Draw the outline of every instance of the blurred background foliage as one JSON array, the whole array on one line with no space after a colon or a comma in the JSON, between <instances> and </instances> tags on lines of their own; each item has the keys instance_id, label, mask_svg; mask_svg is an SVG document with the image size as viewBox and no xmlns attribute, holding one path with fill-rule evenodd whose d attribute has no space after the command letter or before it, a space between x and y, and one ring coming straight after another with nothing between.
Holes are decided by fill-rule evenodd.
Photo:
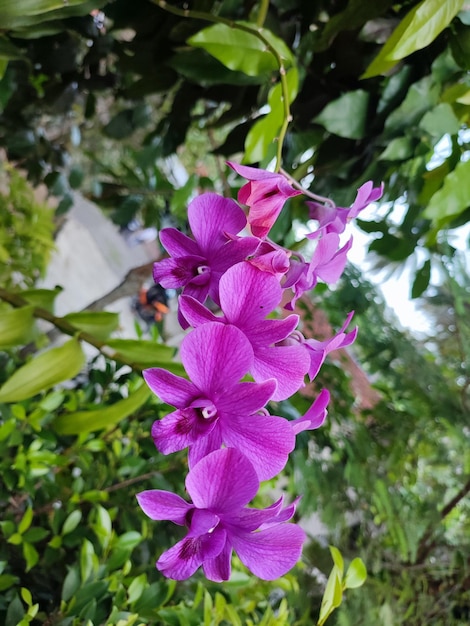
<instances>
[{"instance_id":1,"label":"blurred background foliage","mask_svg":"<svg viewBox=\"0 0 470 626\"><path fill-rule=\"evenodd\" d=\"M90 625L313 624L318 620L325 583L333 564L327 543L337 546L348 562L360 555L369 570L365 587L345 594L346 601L327 622L345 626L364 624L462 626L470 621L469 435L470 282L465 253L457 248L455 232L467 234L470 211L469 119L470 115L470 9L459 0L352 0L190 1L189 10L230 20L257 21L288 47L287 66L298 68L298 94L291 104L292 119L283 146L283 167L305 186L347 207L364 180L385 181L385 217L358 223L371 236L369 250L377 268L411 270L409 291L435 326L432 335L416 337L401 329L364 270L350 266L334 291L316 290L311 301L301 302L302 324L318 337L343 323L345 311L355 310L360 332L352 353L328 360L315 384L315 391L326 385L333 393L329 419L319 431L303 434L285 472L285 485L292 497L302 492L300 516L323 524L324 535L311 537L301 564L283 579L267 584L249 577L239 563L230 584L213 585L198 575L181 584L162 579L153 561L180 536L170 524L150 524L136 506L135 492L153 487L183 493L184 455L158 457L149 434L153 420L168 409L141 386L141 368L153 365L179 369L159 332L138 340L116 339L117 314L81 311L61 318L52 313L56 292L34 288L47 266L55 235L78 190L100 204L110 219L123 228L133 220L144 226L186 225L186 207L193 194L212 189L235 197L240 181L223 165L226 158L269 165L277 151L276 66L261 53L231 46L214 56L209 53L208 21L176 15L147 0L0 1L0 144L3 150L0 183L0 622L6 624ZM278 242L292 245L308 215L302 201L294 197L284 211L273 234ZM289 418L305 411L312 389L270 409ZM70 339L37 355L49 342L38 320L45 320ZM85 363L82 343L93 345L101 355ZM53 210L36 191L41 183L55 199ZM269 502L274 484L266 484L257 504Z\"/></svg>"}]
</instances>

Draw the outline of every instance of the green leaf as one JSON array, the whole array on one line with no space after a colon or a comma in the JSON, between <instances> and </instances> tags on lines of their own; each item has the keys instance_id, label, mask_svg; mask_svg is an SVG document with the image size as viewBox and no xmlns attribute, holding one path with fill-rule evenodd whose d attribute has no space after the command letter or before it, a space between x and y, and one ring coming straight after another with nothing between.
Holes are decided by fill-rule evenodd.
<instances>
[{"instance_id":1,"label":"green leaf","mask_svg":"<svg viewBox=\"0 0 470 626\"><path fill-rule=\"evenodd\" d=\"M25 512L21 521L18 526L18 533L22 534L22 535L27 531L31 524L33 519L33 510L30 506Z\"/></svg>"},{"instance_id":2,"label":"green leaf","mask_svg":"<svg viewBox=\"0 0 470 626\"><path fill-rule=\"evenodd\" d=\"M327 582L321 605L319 618L317 626L322 626L335 609L340 606L342 599L342 593L341 574L336 565L334 565Z\"/></svg>"},{"instance_id":3,"label":"green leaf","mask_svg":"<svg viewBox=\"0 0 470 626\"><path fill-rule=\"evenodd\" d=\"M415 279L412 286L411 296L413 299L418 297L425 291L429 284L431 271L431 267L430 260L426 260L422 267L416 272Z\"/></svg>"},{"instance_id":4,"label":"green leaf","mask_svg":"<svg viewBox=\"0 0 470 626\"><path fill-rule=\"evenodd\" d=\"M70 568L64 580L62 590L62 601L68 602L76 593L80 586L80 575L77 566Z\"/></svg>"},{"instance_id":5,"label":"green leaf","mask_svg":"<svg viewBox=\"0 0 470 626\"><path fill-rule=\"evenodd\" d=\"M0 23L3 29L17 29L27 27L31 25L38 24L52 20L78 15L86 15L97 5L96 0L67 0L67 4L62 0L17 0L13 2L10 0L0 0ZM28 30L24 31L27 35Z\"/></svg>"},{"instance_id":6,"label":"green leaf","mask_svg":"<svg viewBox=\"0 0 470 626\"><path fill-rule=\"evenodd\" d=\"M329 548L334 564L338 569L340 573L341 577L342 576L344 569L344 563L343 558L340 551L335 547L331 545L330 544Z\"/></svg>"},{"instance_id":7,"label":"green leaf","mask_svg":"<svg viewBox=\"0 0 470 626\"><path fill-rule=\"evenodd\" d=\"M72 511L65 520L62 529L62 536L73 532L80 522L82 518L82 514L80 510L76 509L76 510Z\"/></svg>"},{"instance_id":8,"label":"green leaf","mask_svg":"<svg viewBox=\"0 0 470 626\"><path fill-rule=\"evenodd\" d=\"M257 76L275 71L279 69L278 63L275 56L266 47L265 43L254 33L252 34L224 24L215 24L200 31L188 39L188 43L192 46L202 48L230 69L234 71L240 71L250 76ZM284 42L265 29L258 29L285 61L291 62L292 55ZM253 25L243 22L234 22L238 24L253 27Z\"/></svg>"},{"instance_id":9,"label":"green leaf","mask_svg":"<svg viewBox=\"0 0 470 626\"><path fill-rule=\"evenodd\" d=\"M204 86L210 86L220 84L233 84L237 85L258 84L264 80L264 77L250 76L242 72L230 70L216 59L208 54L204 49L190 49L179 52L170 59L167 64L188 80Z\"/></svg>"},{"instance_id":10,"label":"green leaf","mask_svg":"<svg viewBox=\"0 0 470 626\"><path fill-rule=\"evenodd\" d=\"M22 547L23 551L23 555L26 561L26 567L25 571L28 572L38 563L39 559L39 554L32 544L24 541Z\"/></svg>"},{"instance_id":11,"label":"green leaf","mask_svg":"<svg viewBox=\"0 0 470 626\"><path fill-rule=\"evenodd\" d=\"M459 11L463 4L463 0L424 0L409 12L396 28L377 56L368 67L362 78L367 78L386 73L395 65L397 61L427 46L434 41L439 34L445 29Z\"/></svg>"},{"instance_id":12,"label":"green leaf","mask_svg":"<svg viewBox=\"0 0 470 626\"><path fill-rule=\"evenodd\" d=\"M411 139L407 137L397 137L390 142L385 150L377 157L381 160L398 161L404 161L411 157L413 153L413 147Z\"/></svg>"},{"instance_id":13,"label":"green leaf","mask_svg":"<svg viewBox=\"0 0 470 626\"><path fill-rule=\"evenodd\" d=\"M270 108L270 112L260 120L257 121L250 130L245 141L245 152L243 160L244 163L251 163L263 160L266 156L270 145L277 136L284 120L284 107L282 97L282 88L281 83L277 83L270 91L268 97L268 104ZM286 77L288 89L289 104L294 101L298 91L298 72L296 68L291 68L287 73Z\"/></svg>"},{"instance_id":14,"label":"green leaf","mask_svg":"<svg viewBox=\"0 0 470 626\"><path fill-rule=\"evenodd\" d=\"M352 139L361 139L364 135L366 126L369 95L366 91L360 90L356 90L347 93L335 100L329 103L323 110L313 121L324 126L328 131L341 137Z\"/></svg>"},{"instance_id":15,"label":"green leaf","mask_svg":"<svg viewBox=\"0 0 470 626\"><path fill-rule=\"evenodd\" d=\"M83 311L85 312L72 313L65 315L64 318L71 324L78 329L94 336L99 339L104 340L108 338L119 326L119 314L105 311Z\"/></svg>"},{"instance_id":16,"label":"green leaf","mask_svg":"<svg viewBox=\"0 0 470 626\"><path fill-rule=\"evenodd\" d=\"M419 127L426 131L433 137L439 139L446 134L454 135L460 131L461 125L449 103L440 103L434 108L427 112L423 117L419 125Z\"/></svg>"},{"instance_id":17,"label":"green leaf","mask_svg":"<svg viewBox=\"0 0 470 626\"><path fill-rule=\"evenodd\" d=\"M60 347L51 349L33 358L25 365L18 369L0 389L0 402L17 402L31 397L65 380L69 380L77 375L82 368L85 360L79 341L75 338L70 340Z\"/></svg>"},{"instance_id":18,"label":"green leaf","mask_svg":"<svg viewBox=\"0 0 470 626\"><path fill-rule=\"evenodd\" d=\"M79 434L87 432L92 432L113 426L133 413L144 404L151 394L150 389L143 383L139 388L126 399L116 402L115 404L101 407L95 410L77 412L59 416L53 423L53 427L56 432L60 434Z\"/></svg>"},{"instance_id":19,"label":"green leaf","mask_svg":"<svg viewBox=\"0 0 470 626\"><path fill-rule=\"evenodd\" d=\"M20 591L22 599L29 606L33 605L32 604L32 595L28 588L22 587Z\"/></svg>"},{"instance_id":20,"label":"green leaf","mask_svg":"<svg viewBox=\"0 0 470 626\"><path fill-rule=\"evenodd\" d=\"M10 310L4 310L0 311L0 349L10 348L27 343L33 337L34 325L33 306L27 306Z\"/></svg>"},{"instance_id":21,"label":"green leaf","mask_svg":"<svg viewBox=\"0 0 470 626\"><path fill-rule=\"evenodd\" d=\"M33 306L43 308L52 313L53 312L55 299L58 294L62 292L62 287L57 287L51 290L47 289L33 289L19 292L18 294Z\"/></svg>"},{"instance_id":22,"label":"green leaf","mask_svg":"<svg viewBox=\"0 0 470 626\"><path fill-rule=\"evenodd\" d=\"M424 217L433 221L434 226L440 229L466 210L470 205L470 160L459 162L453 171L447 175L442 186L432 197L427 208L424 212Z\"/></svg>"},{"instance_id":23,"label":"green leaf","mask_svg":"<svg viewBox=\"0 0 470 626\"><path fill-rule=\"evenodd\" d=\"M120 356L143 367L162 367L172 372L181 376L185 376L185 372L183 366L179 363L172 362L175 353L175 349L171 347L148 340L120 339L113 339L106 342L107 346L116 351L114 355L117 359Z\"/></svg>"},{"instance_id":24,"label":"green leaf","mask_svg":"<svg viewBox=\"0 0 470 626\"><path fill-rule=\"evenodd\" d=\"M359 587L363 585L367 577L367 573L366 568L362 560L358 557L353 559L349 566L344 579L343 583L345 589L350 589Z\"/></svg>"},{"instance_id":25,"label":"green leaf","mask_svg":"<svg viewBox=\"0 0 470 626\"><path fill-rule=\"evenodd\" d=\"M3 574L1 575L0 576L0 592L10 588L11 587L19 581L18 577L13 575L7 574Z\"/></svg>"}]
</instances>

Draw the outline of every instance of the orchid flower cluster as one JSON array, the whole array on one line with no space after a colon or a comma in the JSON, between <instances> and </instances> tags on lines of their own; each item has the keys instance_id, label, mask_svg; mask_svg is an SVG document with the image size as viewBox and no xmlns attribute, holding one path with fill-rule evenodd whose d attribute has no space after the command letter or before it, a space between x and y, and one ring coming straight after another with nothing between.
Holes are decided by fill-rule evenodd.
<instances>
[{"instance_id":1,"label":"orchid flower cluster","mask_svg":"<svg viewBox=\"0 0 470 626\"><path fill-rule=\"evenodd\" d=\"M188 579L201 565L207 579L218 582L230 579L232 550L246 567L263 580L272 580L285 574L299 560L305 535L301 527L289 522L295 511L296 502L284 507L283 497L266 509L247 508L263 481L271 479L284 469L298 433L320 427L327 416L329 392L323 389L306 414L292 421L269 413L266 404L286 399L303 387L306 375L312 382L329 352L353 343L358 329L347 331L353 314L349 314L337 336L324 342L305 338L297 328L300 317L293 313L280 320L271 316L283 301L291 312L300 295L313 289L319 280L330 283L340 278L352 240L340 247L340 236L349 220L383 193L369 182L361 187L351 208L337 208L331 203L309 202L310 216L318 221L318 229L306 237L318 241L310 261L272 242L268 235L287 199L303 192L293 186L284 174L228 163L239 174L250 181L239 190L238 203L248 206L248 217L237 202L214 193L204 193L189 203L188 217L192 238L173 228L162 229L159 239L170 256L154 264L154 280L166 288L181 289L178 314L182 328L193 328L182 341L180 353L188 380L156 367L144 371L144 379L152 391L175 410L153 424L152 437L159 452L165 455L188 448L188 473L185 484L191 503L177 495L163 490L147 490L137 495L141 508L152 520L169 520L188 529L186 536L157 560L157 568L170 579ZM215 315L207 305L211 301L220 307L221 315Z\"/></svg>"}]
</instances>

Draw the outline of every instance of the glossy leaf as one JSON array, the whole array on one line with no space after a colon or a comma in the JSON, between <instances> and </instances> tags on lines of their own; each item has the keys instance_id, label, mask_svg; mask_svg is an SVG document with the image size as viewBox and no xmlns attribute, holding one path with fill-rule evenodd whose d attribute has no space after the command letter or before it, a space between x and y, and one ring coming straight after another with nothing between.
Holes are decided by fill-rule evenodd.
<instances>
[{"instance_id":1,"label":"glossy leaf","mask_svg":"<svg viewBox=\"0 0 470 626\"><path fill-rule=\"evenodd\" d=\"M33 314L34 306L26 306L20 308L8 310L0 310L0 349L10 348L27 343L32 337L34 329L34 318Z\"/></svg>"},{"instance_id":2,"label":"glossy leaf","mask_svg":"<svg viewBox=\"0 0 470 626\"><path fill-rule=\"evenodd\" d=\"M231 70L240 71L250 76L257 76L275 71L279 68L276 58L266 47L265 43L255 35L224 24L215 24L202 30L188 40L190 45L204 49ZM288 62L291 58L291 54L285 43L264 29L260 29L260 31L281 56ZM240 22L240 24L253 27L254 25Z\"/></svg>"},{"instance_id":3,"label":"glossy leaf","mask_svg":"<svg viewBox=\"0 0 470 626\"><path fill-rule=\"evenodd\" d=\"M260 161L266 157L270 145L276 138L282 125L284 118L284 107L282 97L282 88L279 82L270 91L268 97L268 104L270 108L270 112L260 120L258 120L250 130L245 141L245 152L243 160L244 163L252 163ZM288 87L289 103L293 102L297 94L298 88L298 73L296 68L291 68L287 73L286 78Z\"/></svg>"},{"instance_id":4,"label":"glossy leaf","mask_svg":"<svg viewBox=\"0 0 470 626\"><path fill-rule=\"evenodd\" d=\"M114 350L116 358L120 356L142 367L162 367L171 371L179 375L185 376L184 367L179 363L172 362L176 350L172 347L146 340L122 339L112 339L107 341L107 345Z\"/></svg>"},{"instance_id":5,"label":"glossy leaf","mask_svg":"<svg viewBox=\"0 0 470 626\"><path fill-rule=\"evenodd\" d=\"M359 587L363 585L367 577L367 573L366 568L362 560L357 556L350 564L346 573L343 583L345 589L350 589Z\"/></svg>"},{"instance_id":6,"label":"glossy leaf","mask_svg":"<svg viewBox=\"0 0 470 626\"><path fill-rule=\"evenodd\" d=\"M69 0L65 4L63 0L18 0L14 2L10 0L0 0L0 23L3 29L17 29L36 24L40 24L47 21L75 15L85 15L90 11L92 6L96 7L99 2L88 0Z\"/></svg>"},{"instance_id":7,"label":"glossy leaf","mask_svg":"<svg viewBox=\"0 0 470 626\"><path fill-rule=\"evenodd\" d=\"M85 312L72 313L65 315L64 318L79 330L86 332L102 340L106 339L119 327L119 314L105 311L83 311Z\"/></svg>"},{"instance_id":8,"label":"glossy leaf","mask_svg":"<svg viewBox=\"0 0 470 626\"><path fill-rule=\"evenodd\" d=\"M424 0L420 4L412 8L396 28L379 53L364 73L363 78L367 78L388 72L395 65L397 61L429 45L449 24L462 7L463 0Z\"/></svg>"},{"instance_id":9,"label":"glossy leaf","mask_svg":"<svg viewBox=\"0 0 470 626\"><path fill-rule=\"evenodd\" d=\"M339 571L341 576L342 576L344 569L344 563L343 558L340 551L335 547L330 545L329 548L334 564L335 564Z\"/></svg>"},{"instance_id":10,"label":"glossy leaf","mask_svg":"<svg viewBox=\"0 0 470 626\"><path fill-rule=\"evenodd\" d=\"M432 220L436 227L440 228L454 219L470 206L470 161L460 161L453 171L445 178L443 186L433 195L424 213L424 217Z\"/></svg>"},{"instance_id":11,"label":"glossy leaf","mask_svg":"<svg viewBox=\"0 0 470 626\"><path fill-rule=\"evenodd\" d=\"M62 287L57 287L53 289L40 289L42 288L28 290L19 292L19 295L29 303L37 307L43 308L52 313L54 308L54 303L56 298L62 291Z\"/></svg>"},{"instance_id":12,"label":"glossy leaf","mask_svg":"<svg viewBox=\"0 0 470 626\"><path fill-rule=\"evenodd\" d=\"M317 626L322 626L334 610L341 605L342 599L342 589L341 574L336 565L334 565L329 577L327 583L322 600L318 622L317 621Z\"/></svg>"},{"instance_id":13,"label":"glossy leaf","mask_svg":"<svg viewBox=\"0 0 470 626\"><path fill-rule=\"evenodd\" d=\"M93 410L87 411L81 411L59 416L53 423L54 430L59 434L74 435L103 429L115 425L141 407L150 396L152 391L143 383L140 388L125 399L108 406L103 406Z\"/></svg>"},{"instance_id":14,"label":"glossy leaf","mask_svg":"<svg viewBox=\"0 0 470 626\"><path fill-rule=\"evenodd\" d=\"M3 386L0 390L0 402L17 402L31 397L61 382L75 377L83 367L85 358L78 339L73 338L60 347L51 349L33 358L26 364L17 370Z\"/></svg>"},{"instance_id":15,"label":"glossy leaf","mask_svg":"<svg viewBox=\"0 0 470 626\"><path fill-rule=\"evenodd\" d=\"M364 135L366 124L369 95L366 91L360 90L356 90L347 93L335 100L329 103L323 110L313 121L324 126L328 131L341 137L352 139L361 139Z\"/></svg>"}]
</instances>

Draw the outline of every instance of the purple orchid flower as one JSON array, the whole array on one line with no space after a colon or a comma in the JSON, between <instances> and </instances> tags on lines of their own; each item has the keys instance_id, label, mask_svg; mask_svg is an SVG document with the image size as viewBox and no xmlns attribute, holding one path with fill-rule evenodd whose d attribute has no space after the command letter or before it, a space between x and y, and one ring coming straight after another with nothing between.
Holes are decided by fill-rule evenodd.
<instances>
[{"instance_id":1,"label":"purple orchid flower","mask_svg":"<svg viewBox=\"0 0 470 626\"><path fill-rule=\"evenodd\" d=\"M305 430L312 430L320 428L325 421L328 413L327 408L330 398L330 393L324 388L305 414L291 423L296 435Z\"/></svg>"},{"instance_id":2,"label":"purple orchid flower","mask_svg":"<svg viewBox=\"0 0 470 626\"><path fill-rule=\"evenodd\" d=\"M284 289L292 288L294 292L294 296L285 308L289 310L294 310L295 304L302 294L313 289L316 285L319 279L328 284L336 282L339 278L344 270L347 260L347 253L352 245L352 236L349 240L343 247L339 248L340 239L338 234L331 232L321 237L313 254L311 261L307 263L298 255L301 260L291 260L291 266L286 275L286 280L283 285Z\"/></svg>"},{"instance_id":3,"label":"purple orchid flower","mask_svg":"<svg viewBox=\"0 0 470 626\"><path fill-rule=\"evenodd\" d=\"M169 520L179 525L187 525L188 531L186 537L160 556L156 564L157 568L167 577L178 580L188 579L201 565L207 578L218 583L230 579L232 550L236 551L241 561L257 576L265 580L273 580L285 574L299 560L305 535L304 531L296 525L283 523L293 515L295 505L282 510L282 499L266 509L248 509L245 505L253 499L259 489L259 479L250 461L236 449L224 448L213 452L205 457L190 470L185 481L186 489L192 500L192 505L175 494L159 490L150 490L139 493L137 499L145 514L154 520Z\"/></svg>"},{"instance_id":4,"label":"purple orchid flower","mask_svg":"<svg viewBox=\"0 0 470 626\"><path fill-rule=\"evenodd\" d=\"M190 324L196 328L211 322L220 322L237 327L249 341L254 357L249 370L255 381L260 382L274 378L277 382L277 388L272 395L272 400L282 400L292 395L304 384L304 378L309 366L310 358L301 344L285 345L274 345L289 336L298 324L299 318L296 314L281 320L265 319L281 302L283 290L276 277L255 267L249 262L243 262L230 267L220 280L220 300L223 317L217 317L205 307L191 297L180 296L180 307L184 316Z\"/></svg>"},{"instance_id":5,"label":"purple orchid flower","mask_svg":"<svg viewBox=\"0 0 470 626\"><path fill-rule=\"evenodd\" d=\"M327 355L334 350L340 349L349 346L355 341L359 327L355 327L352 331L346 333L345 330L349 325L354 315L354 310L348 314L348 315L343 325L338 333L330 339L324 341L320 341L313 339L307 339L298 331L294 331L284 342L284 344L291 345L297 342L304 346L310 354L310 365L308 374L311 381L316 377L321 366L325 360Z\"/></svg>"},{"instance_id":6,"label":"purple orchid flower","mask_svg":"<svg viewBox=\"0 0 470 626\"><path fill-rule=\"evenodd\" d=\"M156 283L160 283L165 288L185 288L185 292L203 303L208 295L218 304L218 285L221 276L229 267L254 253L259 244L258 240L252 237L239 238L235 237L247 224L244 213L234 200L222 197L214 193L205 193L194 199L188 206L188 219L194 239L190 238L174 228L163 229L160 233L160 241L171 256L154 264L153 276Z\"/></svg>"},{"instance_id":7,"label":"purple orchid flower","mask_svg":"<svg viewBox=\"0 0 470 626\"><path fill-rule=\"evenodd\" d=\"M283 174L270 172L256 168L236 164L232 162L226 162L230 167L243 177L250 181L239 190L238 201L250 208L248 219L253 235L264 239L272 227L288 198L301 194L301 191L294 189Z\"/></svg>"},{"instance_id":8,"label":"purple orchid flower","mask_svg":"<svg viewBox=\"0 0 470 626\"><path fill-rule=\"evenodd\" d=\"M251 369L253 362L253 350L248 340L237 327L218 323L209 323L195 329L184 338L180 352L182 361L189 376L189 381L160 368L146 369L143 374L150 389L165 402L176 407L175 411L153 424L152 435L157 449L165 455L189 447L188 463L192 467L205 456L223 445L238 449L251 460L260 480L270 479L283 469L295 444L295 438L288 421L281 417L269 415L263 408L276 392L276 381L271 379L259 384L239 381ZM308 368L309 359L307 354L306 372Z\"/></svg>"},{"instance_id":9,"label":"purple orchid flower","mask_svg":"<svg viewBox=\"0 0 470 626\"><path fill-rule=\"evenodd\" d=\"M378 187L373 187L372 181L368 181L359 188L354 203L348 208L336 207L309 201L305 203L309 206L310 218L318 220L320 229L306 236L309 238L315 238L321 233L334 233L341 234L345 230L347 222L357 217L358 214L371 203L376 201L382 196L384 187L383 183Z\"/></svg>"}]
</instances>

